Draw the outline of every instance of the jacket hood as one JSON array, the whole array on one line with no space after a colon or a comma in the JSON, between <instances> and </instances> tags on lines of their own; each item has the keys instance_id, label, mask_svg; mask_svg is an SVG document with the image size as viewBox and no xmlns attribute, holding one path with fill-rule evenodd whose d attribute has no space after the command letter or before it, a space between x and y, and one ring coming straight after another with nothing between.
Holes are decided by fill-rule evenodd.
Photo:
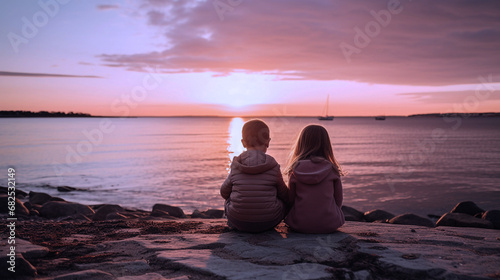
<instances>
[{"instance_id":1,"label":"jacket hood","mask_svg":"<svg viewBox=\"0 0 500 280\"><path fill-rule=\"evenodd\" d=\"M260 151L254 150L244 152L238 156L233 158L232 167L237 169L244 173L251 174L257 174L262 173L271 169L278 165L278 164L274 158Z\"/></svg>"},{"instance_id":2,"label":"jacket hood","mask_svg":"<svg viewBox=\"0 0 500 280\"><path fill-rule=\"evenodd\" d=\"M306 160L300 160L296 166L293 172L293 176L299 181L306 184L317 184L324 180L329 174L333 173L333 168L332 164L328 161L322 158L313 158Z\"/></svg>"}]
</instances>

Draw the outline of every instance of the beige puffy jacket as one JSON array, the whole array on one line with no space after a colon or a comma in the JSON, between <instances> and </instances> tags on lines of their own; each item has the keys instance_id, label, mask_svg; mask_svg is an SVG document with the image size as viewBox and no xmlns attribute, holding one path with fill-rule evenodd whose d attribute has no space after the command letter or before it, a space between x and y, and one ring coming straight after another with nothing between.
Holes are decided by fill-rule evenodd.
<instances>
[{"instance_id":1,"label":"beige puffy jacket","mask_svg":"<svg viewBox=\"0 0 500 280\"><path fill-rule=\"evenodd\" d=\"M226 214L230 219L234 219L245 222L265 222L274 220L284 216L286 207L285 205L288 201L288 189L283 180L279 165L273 157L257 150L244 151L240 156L234 157L231 167L230 173L221 187L221 195L226 201Z\"/></svg>"}]
</instances>

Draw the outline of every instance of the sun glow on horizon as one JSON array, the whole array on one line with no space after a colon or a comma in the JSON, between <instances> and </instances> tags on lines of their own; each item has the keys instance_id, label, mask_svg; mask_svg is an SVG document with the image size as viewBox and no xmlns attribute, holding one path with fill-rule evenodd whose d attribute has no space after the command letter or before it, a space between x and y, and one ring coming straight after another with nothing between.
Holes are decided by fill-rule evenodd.
<instances>
[{"instance_id":1,"label":"sun glow on horizon","mask_svg":"<svg viewBox=\"0 0 500 280\"><path fill-rule=\"evenodd\" d=\"M230 166L234 156L241 154L245 150L241 142L242 136L242 129L245 121L241 118L237 117L232 119L229 125L228 131L229 135L227 142L228 144L227 148L228 152L229 160L228 173L230 170Z\"/></svg>"},{"instance_id":2,"label":"sun glow on horizon","mask_svg":"<svg viewBox=\"0 0 500 280\"><path fill-rule=\"evenodd\" d=\"M253 105L268 104L272 99L272 76L260 74L240 73L231 73L230 75L224 76L213 76L209 79L206 80L206 84L203 89L204 93L200 98L201 102L208 104L221 105L229 109L242 109Z\"/></svg>"}]
</instances>

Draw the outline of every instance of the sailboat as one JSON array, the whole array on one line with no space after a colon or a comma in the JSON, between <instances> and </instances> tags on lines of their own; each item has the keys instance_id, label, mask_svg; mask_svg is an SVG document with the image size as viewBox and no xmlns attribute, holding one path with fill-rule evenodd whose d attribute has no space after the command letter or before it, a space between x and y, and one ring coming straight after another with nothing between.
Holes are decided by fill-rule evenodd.
<instances>
[{"instance_id":1,"label":"sailboat","mask_svg":"<svg viewBox=\"0 0 500 280\"><path fill-rule=\"evenodd\" d=\"M319 115L318 120L326 120L330 121L334 119L334 116L328 116L329 99L329 95L327 96L326 107L326 115L324 116L320 116Z\"/></svg>"}]
</instances>

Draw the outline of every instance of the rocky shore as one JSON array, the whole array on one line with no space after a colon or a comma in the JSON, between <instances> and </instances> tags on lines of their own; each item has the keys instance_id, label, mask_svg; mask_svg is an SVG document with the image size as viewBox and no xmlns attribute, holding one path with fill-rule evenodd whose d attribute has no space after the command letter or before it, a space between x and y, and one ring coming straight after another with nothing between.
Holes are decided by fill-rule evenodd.
<instances>
[{"instance_id":1,"label":"rocky shore","mask_svg":"<svg viewBox=\"0 0 500 280\"><path fill-rule=\"evenodd\" d=\"M15 227L15 272L8 271L10 246L8 238L12 233L10 227L2 226L0 278L5 279L24 278L59 279L338 279L500 279L500 210L483 210L472 202L461 202L442 216L421 217L413 214L395 215L379 209L364 213L347 206L342 207L347 221L336 233L317 235L295 233L282 223L273 230L258 234L248 234L232 230L227 227L222 210L212 209L186 214L181 208L163 204L155 204L151 211L124 208L116 204L87 205L66 201L61 198L35 192L25 193L17 189L15 205L16 222ZM0 188L0 215L7 226L8 200L6 188ZM60 192L72 191L72 187L61 187Z\"/></svg>"}]
</instances>

